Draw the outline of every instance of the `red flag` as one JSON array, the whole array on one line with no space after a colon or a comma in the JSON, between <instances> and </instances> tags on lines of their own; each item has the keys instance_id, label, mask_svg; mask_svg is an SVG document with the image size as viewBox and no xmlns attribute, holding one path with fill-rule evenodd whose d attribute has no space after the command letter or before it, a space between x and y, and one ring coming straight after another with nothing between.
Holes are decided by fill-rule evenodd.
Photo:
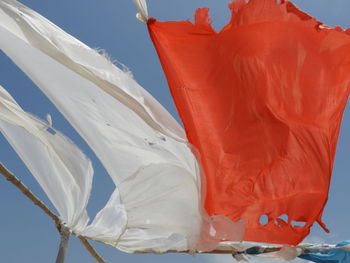
<instances>
[{"instance_id":1,"label":"red flag","mask_svg":"<svg viewBox=\"0 0 350 263\"><path fill-rule=\"evenodd\" d=\"M339 130L349 91L350 71L350 36L340 28L331 29L296 8L292 3L285 1L278 3L274 0L240 0L230 4L233 19L218 33L211 27L207 9L197 9L194 25L190 21L172 22L159 22L154 19L148 20L150 34L158 53L180 116L184 124L189 141L199 150L207 182L205 208L210 215L225 215L233 221L245 219L247 230L244 240L271 243L297 244L308 234L313 223L317 221L321 224L322 211L326 203ZM269 218L267 225L261 224L260 219L263 214ZM294 226L293 221L305 222L305 226ZM289 220L283 220L282 215L287 215Z\"/></svg>"}]
</instances>

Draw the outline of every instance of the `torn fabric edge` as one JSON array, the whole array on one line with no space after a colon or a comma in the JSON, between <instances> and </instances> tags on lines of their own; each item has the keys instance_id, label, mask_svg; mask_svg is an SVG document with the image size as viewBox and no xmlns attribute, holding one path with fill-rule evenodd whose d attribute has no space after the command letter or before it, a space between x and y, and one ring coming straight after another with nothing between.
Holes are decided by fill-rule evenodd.
<instances>
[{"instance_id":1,"label":"torn fabric edge","mask_svg":"<svg viewBox=\"0 0 350 263\"><path fill-rule=\"evenodd\" d=\"M35 47L76 73L96 84L101 89L131 109L153 128L177 140L186 141L186 137L182 128L160 103L156 100L134 80L130 74L127 74L110 62L105 56L101 56L98 52L71 36L39 14L14 0L3 0L0 4L0 16L2 20L1 26L13 33L27 43ZM137 0L139 7L146 11L147 7L144 0Z\"/></svg>"},{"instance_id":2,"label":"torn fabric edge","mask_svg":"<svg viewBox=\"0 0 350 263\"><path fill-rule=\"evenodd\" d=\"M283 14L289 19L300 22L301 21L306 24L306 26L318 31L324 30L324 32L328 31L333 28L331 28L325 25L301 11L297 8L290 2L286 1L280 1L270 0L266 1L267 5L273 4L277 6L284 12ZM258 19L256 21L254 16L249 16L249 13L245 12L246 10L245 5L247 5L260 2L258 0L246 1L242 0L240 1L233 1L230 5L233 15L228 25L223 28L220 32L227 30L231 28L240 26L241 24L260 23L264 22L262 18L257 14ZM197 35L203 35L219 34L212 27L211 29L209 14L209 9L204 8L202 9L198 9L195 18L195 25L200 27L204 31ZM314 221L319 223L322 228L327 232L329 232L325 225L321 222L322 213L318 213L318 218ZM333 29L336 31L342 31L349 34L349 30L342 30L339 26ZM153 17L148 20L149 25L151 25L157 21ZM188 21L182 21L181 23L191 23ZM241 14L237 14L239 10ZM272 14L274 15L278 16L278 14ZM194 35L198 33L198 32L192 34ZM260 8L258 11L261 12ZM163 23L166 24L167 22Z\"/></svg>"},{"instance_id":3,"label":"torn fabric edge","mask_svg":"<svg viewBox=\"0 0 350 263\"><path fill-rule=\"evenodd\" d=\"M66 137L57 131L49 124L23 111L21 108L6 90L0 86L0 130L13 148L38 182L58 212L63 224L76 234L85 236L98 241L103 241L120 236L123 231L126 224L125 208L120 205L119 192L116 190L106 205L97 215L89 226L89 217L86 210L91 191L93 175L93 168L91 162L81 151L77 146ZM104 222L108 219L110 221L114 221L113 226L109 226ZM49 132L48 129L52 129L53 133Z\"/></svg>"},{"instance_id":4,"label":"torn fabric edge","mask_svg":"<svg viewBox=\"0 0 350 263\"><path fill-rule=\"evenodd\" d=\"M119 239L116 235L114 240L102 241L108 244L117 244L117 247L127 252L138 250L160 253L170 250L194 249L197 244L202 220L200 204L200 176L197 171L197 162L186 142L180 135L185 133L172 117L142 88L134 90L135 82L131 79L125 77L126 73L119 71L109 71L110 62L106 65L104 60L96 53L91 54L86 46L71 37L31 10L11 0L7 0L0 3L1 38L0 47L34 82L48 96L94 150L115 183L132 186L139 184L138 174L157 168L157 173L162 174L164 164L172 164L167 171L182 174L180 178L169 176L179 181L167 180L179 186L174 197L174 185L168 185L166 190L169 202L164 206L169 212L160 211L159 207L154 210L144 208L145 199L139 195L130 204L123 202L132 192L120 196L127 211L129 206L135 207L135 201L140 204L139 209L128 210L136 220L128 220L127 229ZM135 110L135 101L125 104L124 99L104 90L105 79L118 81L122 88L137 93L140 99L148 109L152 108L154 115L160 116L165 127L176 131L169 135L170 130L164 131ZM147 175L149 185L157 189L156 177ZM175 220L170 217L164 219L164 215L175 213L183 216ZM179 210L174 210L169 201L181 205ZM91 70L88 75L79 65L83 64ZM191 199L180 203L176 200L187 196ZM154 207L151 197L146 205ZM163 229L155 230L159 225L164 224ZM212 242L209 230L206 237ZM74 43L64 42L66 37ZM49 38L57 35L62 36L54 39ZM80 63L71 63L73 58ZM150 224L152 217L156 224ZM238 223L239 233L243 233ZM214 239L215 244L221 240ZM130 164L137 161L138 165ZM54 41L55 47L50 46ZM119 163L115 168L117 159ZM31 45L33 38L35 43ZM118 148L114 147L117 142Z\"/></svg>"}]
</instances>

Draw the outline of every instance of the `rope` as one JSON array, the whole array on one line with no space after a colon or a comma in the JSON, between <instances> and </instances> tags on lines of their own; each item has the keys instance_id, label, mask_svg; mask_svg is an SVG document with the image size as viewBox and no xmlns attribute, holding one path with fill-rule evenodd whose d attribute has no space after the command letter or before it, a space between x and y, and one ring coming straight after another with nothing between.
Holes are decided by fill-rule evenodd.
<instances>
[{"instance_id":1,"label":"rope","mask_svg":"<svg viewBox=\"0 0 350 263\"><path fill-rule=\"evenodd\" d=\"M87 239L81 236L78 236L78 237L80 241L85 247L89 252L96 260L99 263L105 263L104 259L100 256L88 241Z\"/></svg>"},{"instance_id":2,"label":"rope","mask_svg":"<svg viewBox=\"0 0 350 263\"><path fill-rule=\"evenodd\" d=\"M17 177L10 172L0 163L0 174L4 176L6 179L8 181L18 188L24 195L43 211L47 215L55 222L57 228L60 233L63 239L63 232L65 231L66 227L63 226L61 221L58 216L51 211L45 204L26 187ZM107 263L103 259L97 252L85 237L79 236L78 237L80 241L88 251L95 260L99 263ZM68 242L69 235L68 236L67 240Z\"/></svg>"},{"instance_id":3,"label":"rope","mask_svg":"<svg viewBox=\"0 0 350 263\"><path fill-rule=\"evenodd\" d=\"M59 226L59 230L61 238L59 250L56 260L56 263L64 263L67 253L68 247L68 243L71 233L70 229L62 224Z\"/></svg>"}]
</instances>

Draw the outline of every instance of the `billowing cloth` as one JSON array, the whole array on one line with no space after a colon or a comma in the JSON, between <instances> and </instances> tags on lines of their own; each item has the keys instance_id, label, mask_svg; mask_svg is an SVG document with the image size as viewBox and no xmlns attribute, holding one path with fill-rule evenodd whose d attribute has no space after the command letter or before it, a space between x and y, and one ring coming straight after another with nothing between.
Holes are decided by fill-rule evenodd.
<instances>
[{"instance_id":1,"label":"billowing cloth","mask_svg":"<svg viewBox=\"0 0 350 263\"><path fill-rule=\"evenodd\" d=\"M119 190L121 203L126 212L127 222L120 234L110 238L103 238L102 242L113 245L127 252L141 251L146 252L165 252L169 250L210 249L224 237L240 240L243 235L243 227L241 223L233 224L221 217L207 218L201 208L201 179L197 161L188 144L183 130L171 116L153 97L137 84L130 74L119 69L103 56L66 33L32 10L13 0L2 0L0 4L0 49L12 59L33 81L46 95L86 141L99 158ZM118 229L120 222L104 217L96 216L96 222L108 228ZM106 211L113 211L113 204L105 207ZM109 230L101 230L101 234L110 234ZM91 231L95 228L93 223L86 231ZM230 232L226 232L227 224L231 225ZM225 229L225 234L219 231Z\"/></svg>"},{"instance_id":2,"label":"billowing cloth","mask_svg":"<svg viewBox=\"0 0 350 263\"><path fill-rule=\"evenodd\" d=\"M328 248L330 247L325 247L313 248L314 251L310 251L299 256L300 258L314 262L319 263L349 263L350 261L350 241L345 241L336 245L336 247Z\"/></svg>"},{"instance_id":3,"label":"billowing cloth","mask_svg":"<svg viewBox=\"0 0 350 263\"><path fill-rule=\"evenodd\" d=\"M84 228L87 224L89 219L87 215L86 208L90 194L93 175L93 169L90 161L70 140L52 128L49 124L42 121L23 111L20 107L5 89L0 86L0 131L6 138L16 151L43 189L59 213L61 219L68 227L74 231L78 231ZM52 134L47 130L51 128Z\"/></svg>"},{"instance_id":4,"label":"billowing cloth","mask_svg":"<svg viewBox=\"0 0 350 263\"><path fill-rule=\"evenodd\" d=\"M91 162L69 139L57 131L48 123L44 122L24 111L20 107L7 91L0 86L0 131L12 146L28 168L43 189L58 212L62 223L76 234L85 236L103 242L108 242L120 236L125 229L127 219L125 210L120 201L118 189L116 189L114 193L106 205L98 214L93 222L89 225L89 218L86 209L91 190L93 175L93 170Z\"/></svg>"},{"instance_id":5,"label":"billowing cloth","mask_svg":"<svg viewBox=\"0 0 350 263\"><path fill-rule=\"evenodd\" d=\"M209 10L205 8L196 11L194 24L189 21L171 22L159 22L152 18L148 20L148 28L161 62L180 116L183 122L189 140L199 151L207 183L205 207L209 215L223 215L234 221L244 219L247 228L244 240L269 243L298 244L308 233L316 220L325 228L321 220L323 209L326 204L340 124L348 96L350 76L350 36L340 28L329 28L296 8L291 2L271 0L239 0L231 3L232 19L219 33L210 26ZM268 218L267 222L259 221L264 215Z\"/></svg>"}]
</instances>

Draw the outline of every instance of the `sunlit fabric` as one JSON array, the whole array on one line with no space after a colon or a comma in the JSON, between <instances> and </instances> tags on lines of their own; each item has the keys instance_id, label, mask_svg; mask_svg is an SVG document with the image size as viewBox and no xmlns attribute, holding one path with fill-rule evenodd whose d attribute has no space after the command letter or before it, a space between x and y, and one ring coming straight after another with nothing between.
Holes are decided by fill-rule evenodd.
<instances>
[{"instance_id":1,"label":"sunlit fabric","mask_svg":"<svg viewBox=\"0 0 350 263\"><path fill-rule=\"evenodd\" d=\"M13 0L2 0L0 4L0 49L14 61L33 81L45 94L85 140L96 154L119 190L112 195L110 201L83 234L89 237L89 233L102 225L99 234L94 235L93 239L112 245L126 252L165 252L171 250L177 251L199 249L211 249L225 236L239 240L244 236L242 223L234 224L222 217L209 218L203 211L201 196L201 178L196 159L188 143L182 128L164 108L146 91L136 83L129 72L121 70L100 54L66 33L32 10ZM119 207L125 209L126 225L113 218L119 217L114 208ZM219 232L226 224L233 224L233 231ZM109 217L102 217L108 212L113 214ZM120 197L121 203L113 202ZM112 233L119 230L119 234Z\"/></svg>"},{"instance_id":2,"label":"sunlit fabric","mask_svg":"<svg viewBox=\"0 0 350 263\"><path fill-rule=\"evenodd\" d=\"M340 28L329 28L296 8L291 2L271 0L240 0L231 3L232 19L219 33L210 26L209 10L205 8L196 11L194 24L187 20L178 22L159 22L152 18L148 20L149 31L166 75L170 88L189 140L199 151L206 178L207 191L205 205L208 215L223 215L234 221L245 220L247 229L244 240L270 243L297 244L308 234L313 223L317 221L325 228L321 220L323 209L326 204L341 119L348 96L350 76L350 36ZM265 215L269 219L261 223L260 218Z\"/></svg>"},{"instance_id":3,"label":"sunlit fabric","mask_svg":"<svg viewBox=\"0 0 350 263\"><path fill-rule=\"evenodd\" d=\"M0 86L0 131L13 147L42 187L59 214L62 221L71 229L78 232L85 228L89 220L86 209L92 185L93 171L92 165L89 159L67 138L58 132L53 130L48 124L23 111L7 91Z\"/></svg>"},{"instance_id":4,"label":"sunlit fabric","mask_svg":"<svg viewBox=\"0 0 350 263\"><path fill-rule=\"evenodd\" d=\"M146 0L133 0L133 1L135 5L139 11L136 16L137 18L138 19L143 22L146 22L148 18L148 10Z\"/></svg>"},{"instance_id":5,"label":"sunlit fabric","mask_svg":"<svg viewBox=\"0 0 350 263\"><path fill-rule=\"evenodd\" d=\"M117 187L104 208L98 213L93 221L89 223L89 216L86 210L91 191L93 174L93 170L91 162L69 139L57 131L53 129L50 123L46 123L24 111L20 107L7 91L0 86L0 131L5 137L23 161L42 188L57 211L62 224L66 226L73 232L78 235L83 235L95 240L107 243L111 243L125 231L127 221L125 208L121 203Z\"/></svg>"}]
</instances>

